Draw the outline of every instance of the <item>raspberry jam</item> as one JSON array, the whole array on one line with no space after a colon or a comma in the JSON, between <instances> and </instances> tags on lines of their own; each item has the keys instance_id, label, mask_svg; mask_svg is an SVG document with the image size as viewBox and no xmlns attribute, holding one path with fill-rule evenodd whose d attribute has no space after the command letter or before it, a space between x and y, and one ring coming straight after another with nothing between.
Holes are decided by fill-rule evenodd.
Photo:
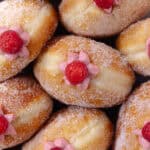
<instances>
[{"instance_id":1,"label":"raspberry jam","mask_svg":"<svg viewBox=\"0 0 150 150\"><path fill-rule=\"evenodd\" d=\"M149 122L143 127L142 131L142 135L144 138L145 139L149 142L150 142L150 122Z\"/></svg>"},{"instance_id":2,"label":"raspberry jam","mask_svg":"<svg viewBox=\"0 0 150 150\"><path fill-rule=\"evenodd\" d=\"M6 31L0 35L0 49L4 52L9 54L13 54L18 53L21 49L23 45L23 41L20 37L18 33L12 30L8 30Z\"/></svg>"},{"instance_id":3,"label":"raspberry jam","mask_svg":"<svg viewBox=\"0 0 150 150\"><path fill-rule=\"evenodd\" d=\"M82 83L86 78L88 75L89 74L86 64L82 63L84 62L78 61L73 61L72 63L68 64L65 70L65 74L67 78L70 82L70 83L74 85Z\"/></svg>"}]
</instances>

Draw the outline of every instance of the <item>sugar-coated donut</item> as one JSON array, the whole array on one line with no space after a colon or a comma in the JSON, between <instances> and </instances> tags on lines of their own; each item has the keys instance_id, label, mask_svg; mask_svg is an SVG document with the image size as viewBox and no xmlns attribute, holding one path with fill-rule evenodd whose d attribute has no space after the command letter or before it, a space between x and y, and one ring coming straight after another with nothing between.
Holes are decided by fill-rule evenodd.
<instances>
[{"instance_id":1,"label":"sugar-coated donut","mask_svg":"<svg viewBox=\"0 0 150 150\"><path fill-rule=\"evenodd\" d=\"M61 148L61 150L99 150L99 149L103 150L107 150L111 143L112 139L112 135L113 131L111 122L109 120L106 115L102 112L97 110L75 107L70 107L68 108L60 111L54 115L53 116L50 120L46 127L41 130L37 135L26 144L23 146L23 150L52 150L52 148L57 147Z\"/></svg>"},{"instance_id":2,"label":"sugar-coated donut","mask_svg":"<svg viewBox=\"0 0 150 150\"><path fill-rule=\"evenodd\" d=\"M30 77L26 77L20 76L21 77L16 77L3 82L4 83L0 83L0 149L5 149L14 146L23 142L30 138L41 126L48 118L52 110L52 102L48 95L44 92L40 86L35 80Z\"/></svg>"},{"instance_id":3,"label":"sugar-coated donut","mask_svg":"<svg viewBox=\"0 0 150 150\"><path fill-rule=\"evenodd\" d=\"M80 35L94 37L104 37L113 35L118 33L125 28L130 24L135 21L144 16L149 12L150 12L150 5L149 0L97 0L62 0L59 9L61 20L65 27L70 31Z\"/></svg>"},{"instance_id":4,"label":"sugar-coated donut","mask_svg":"<svg viewBox=\"0 0 150 150\"><path fill-rule=\"evenodd\" d=\"M142 85L130 96L128 101L122 106L119 116L119 120L117 125L116 138L115 146L114 150L150 150L150 80Z\"/></svg>"},{"instance_id":5,"label":"sugar-coated donut","mask_svg":"<svg viewBox=\"0 0 150 150\"><path fill-rule=\"evenodd\" d=\"M117 40L117 44L116 42L117 47L127 58L129 62L133 68L136 72L145 76L150 76L150 27L149 29L150 23L150 18L143 20L136 23L132 25L131 26L121 33Z\"/></svg>"},{"instance_id":6,"label":"sugar-coated donut","mask_svg":"<svg viewBox=\"0 0 150 150\"><path fill-rule=\"evenodd\" d=\"M87 107L109 107L123 102L130 91L132 87L134 80L134 75L128 64L120 54L119 52L104 44L86 38L75 36L64 36L56 39L48 45L37 61L34 68L34 73L37 79L45 90L51 95L62 102L67 104L76 105Z\"/></svg>"},{"instance_id":7,"label":"sugar-coated donut","mask_svg":"<svg viewBox=\"0 0 150 150\"><path fill-rule=\"evenodd\" d=\"M0 3L0 81L3 81L15 75L19 72L24 68L32 61L37 57L46 41L51 37L57 25L57 19L56 14L54 10L50 4L44 0L40 1L41 0L6 0L1 2Z\"/></svg>"}]
</instances>

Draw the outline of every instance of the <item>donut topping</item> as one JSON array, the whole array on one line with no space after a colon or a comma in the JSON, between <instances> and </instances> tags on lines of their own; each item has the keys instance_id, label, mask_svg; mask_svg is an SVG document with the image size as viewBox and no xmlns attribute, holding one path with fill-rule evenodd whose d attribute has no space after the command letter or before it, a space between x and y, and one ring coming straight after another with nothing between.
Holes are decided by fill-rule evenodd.
<instances>
[{"instance_id":1,"label":"donut topping","mask_svg":"<svg viewBox=\"0 0 150 150\"><path fill-rule=\"evenodd\" d=\"M66 84L76 86L82 90L84 90L88 88L89 84L91 79L98 74L99 70L97 66L90 62L89 56L83 51L82 51L78 53L68 53L68 57L67 61L60 64L60 68L61 70L64 74L64 79Z\"/></svg>"},{"instance_id":2,"label":"donut topping","mask_svg":"<svg viewBox=\"0 0 150 150\"><path fill-rule=\"evenodd\" d=\"M18 34L18 33L12 30L7 30L9 31L6 31L0 35L0 49L4 52L8 53L9 54L13 54L18 53L21 49L23 45L23 41Z\"/></svg>"},{"instance_id":3,"label":"donut topping","mask_svg":"<svg viewBox=\"0 0 150 150\"><path fill-rule=\"evenodd\" d=\"M1 108L0 109L0 141L3 141L5 137L5 135L8 135L15 136L16 134L15 128L13 127L12 122L14 119L14 115L12 114L4 114Z\"/></svg>"},{"instance_id":4,"label":"donut topping","mask_svg":"<svg viewBox=\"0 0 150 150\"><path fill-rule=\"evenodd\" d=\"M140 145L142 146L143 150L150 150L150 122L146 123L142 129L135 130L134 132L137 136L138 135Z\"/></svg>"},{"instance_id":5,"label":"donut topping","mask_svg":"<svg viewBox=\"0 0 150 150\"><path fill-rule=\"evenodd\" d=\"M4 27L0 27L0 54L4 55L7 58L12 60L18 57L28 57L29 55L29 49L28 51L27 46L29 42L30 38L29 39L29 34L27 32L23 31L21 27L16 27L10 28Z\"/></svg>"},{"instance_id":6,"label":"donut topping","mask_svg":"<svg viewBox=\"0 0 150 150\"><path fill-rule=\"evenodd\" d=\"M88 75L89 74L88 71L87 67L83 62L79 61L73 61L72 63L68 64L66 68L65 69L65 74L67 78L70 82L71 84L76 85L83 82Z\"/></svg>"},{"instance_id":7,"label":"donut topping","mask_svg":"<svg viewBox=\"0 0 150 150\"><path fill-rule=\"evenodd\" d=\"M144 138L145 139L149 142L150 142L150 122L149 122L146 124L145 125L142 130L142 135Z\"/></svg>"},{"instance_id":8,"label":"donut topping","mask_svg":"<svg viewBox=\"0 0 150 150\"><path fill-rule=\"evenodd\" d=\"M56 139L56 140L45 143L45 147L44 150L74 150L74 148L72 146L68 141L63 138L58 138L60 139Z\"/></svg>"},{"instance_id":9,"label":"donut topping","mask_svg":"<svg viewBox=\"0 0 150 150\"><path fill-rule=\"evenodd\" d=\"M2 115L0 115L0 134L4 134L6 131L8 127L8 122L6 118Z\"/></svg>"},{"instance_id":10,"label":"donut topping","mask_svg":"<svg viewBox=\"0 0 150 150\"><path fill-rule=\"evenodd\" d=\"M119 4L119 0L94 0L95 4L100 8L104 10L105 12L110 13L111 13L114 6Z\"/></svg>"}]
</instances>

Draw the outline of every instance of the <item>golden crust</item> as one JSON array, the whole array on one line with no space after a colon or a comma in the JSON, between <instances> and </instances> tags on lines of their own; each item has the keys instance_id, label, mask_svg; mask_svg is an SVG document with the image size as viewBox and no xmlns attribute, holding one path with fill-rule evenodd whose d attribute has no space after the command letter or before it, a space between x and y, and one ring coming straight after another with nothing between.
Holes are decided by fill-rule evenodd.
<instances>
[{"instance_id":1,"label":"golden crust","mask_svg":"<svg viewBox=\"0 0 150 150\"><path fill-rule=\"evenodd\" d=\"M19 72L24 68L32 61L37 57L46 41L51 37L56 28L57 24L57 19L55 11L49 3L43 0L44 1L34 0L23 0L17 1L19 0L6 0L2 2L0 2L0 15L1 13L0 22L0 26L4 26L11 27L16 25L20 25L25 31L29 33L31 39L29 44L28 47L30 55L28 58L24 58L18 57L17 59L13 60L12 61L5 58L4 56L0 55L0 81L3 81L15 75Z\"/></svg>"},{"instance_id":2,"label":"golden crust","mask_svg":"<svg viewBox=\"0 0 150 150\"><path fill-rule=\"evenodd\" d=\"M126 97L130 91L134 82L134 76L133 72L130 68L125 60L121 57L120 53L113 49L105 45L86 38L74 36L67 36L65 37L57 38L52 42L48 46L45 50L41 55L37 61L34 68L34 73L36 77L44 89L51 95L62 102L73 105L77 105L87 107L107 107L118 104L125 100ZM72 86L68 86L63 79L64 76L59 67L61 63L67 60L68 51L73 52L79 52L83 49L89 56L92 63L98 66L99 72L97 76L91 80L89 88L86 90L80 90L76 87ZM120 78L120 80L117 79Z\"/></svg>"},{"instance_id":3,"label":"golden crust","mask_svg":"<svg viewBox=\"0 0 150 150\"><path fill-rule=\"evenodd\" d=\"M81 1L73 0L62 0L61 5L60 3L59 11L61 18L61 20L65 27L70 31L80 35L95 37L101 37L110 36L118 33L125 28L130 24L136 21L147 14L150 10L150 5L149 0L118 0L120 1L120 5L114 7L112 13L108 14L109 13L106 13L98 7L96 5L93 0L79 0Z\"/></svg>"},{"instance_id":4,"label":"golden crust","mask_svg":"<svg viewBox=\"0 0 150 150\"><path fill-rule=\"evenodd\" d=\"M136 23L132 25L124 31L122 32L118 38L116 43L117 47L127 58L129 62L135 71L145 76L150 76L150 59L147 53L146 48L146 43L147 41L150 37L150 18L143 20Z\"/></svg>"},{"instance_id":5,"label":"golden crust","mask_svg":"<svg viewBox=\"0 0 150 150\"><path fill-rule=\"evenodd\" d=\"M134 131L139 130L137 129L142 129L145 123L146 122L150 121L150 81L148 81L140 86L139 88L135 90L131 96L130 96L128 101L122 106L119 116L119 119L117 125L116 137L115 148L113 149L118 150L141 150L142 148L139 142L138 136L135 133L134 135Z\"/></svg>"},{"instance_id":6,"label":"golden crust","mask_svg":"<svg viewBox=\"0 0 150 150\"><path fill-rule=\"evenodd\" d=\"M11 79L4 82L0 84L0 104L3 109L5 114L14 114L15 118L15 119L12 124L15 128L17 135L13 137L9 136L5 137L5 141L4 142L0 142L0 149L2 149L14 146L23 142L30 138L41 126L48 118L52 110L52 102L49 96L42 90L40 86L36 81L29 77L17 77L12 79Z\"/></svg>"},{"instance_id":7,"label":"golden crust","mask_svg":"<svg viewBox=\"0 0 150 150\"><path fill-rule=\"evenodd\" d=\"M53 116L50 120L46 127L41 130L33 139L23 146L23 150L35 150L33 149L43 150L43 148L44 144L48 141L52 141L58 138L62 137L69 141L74 147L77 150L91 150L95 149L96 150L100 149L103 150L107 150L111 143L113 130L112 128L112 124L104 113L97 110L92 109L88 109L76 107L70 107L68 108L60 111L54 115Z\"/></svg>"}]
</instances>

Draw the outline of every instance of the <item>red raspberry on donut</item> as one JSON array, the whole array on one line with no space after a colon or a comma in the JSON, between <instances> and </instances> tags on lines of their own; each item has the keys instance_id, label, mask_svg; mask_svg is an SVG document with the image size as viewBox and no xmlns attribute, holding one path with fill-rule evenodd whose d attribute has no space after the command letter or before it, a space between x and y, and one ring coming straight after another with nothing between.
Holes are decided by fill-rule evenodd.
<instances>
[{"instance_id":1,"label":"red raspberry on donut","mask_svg":"<svg viewBox=\"0 0 150 150\"><path fill-rule=\"evenodd\" d=\"M7 30L9 31L6 31L0 35L0 49L4 52L9 54L13 54L18 53L21 49L23 45L23 41L20 37L18 33L12 30Z\"/></svg>"},{"instance_id":2,"label":"red raspberry on donut","mask_svg":"<svg viewBox=\"0 0 150 150\"><path fill-rule=\"evenodd\" d=\"M150 142L150 122L149 122L146 124L145 125L142 130L142 135L144 138L145 139Z\"/></svg>"}]
</instances>

